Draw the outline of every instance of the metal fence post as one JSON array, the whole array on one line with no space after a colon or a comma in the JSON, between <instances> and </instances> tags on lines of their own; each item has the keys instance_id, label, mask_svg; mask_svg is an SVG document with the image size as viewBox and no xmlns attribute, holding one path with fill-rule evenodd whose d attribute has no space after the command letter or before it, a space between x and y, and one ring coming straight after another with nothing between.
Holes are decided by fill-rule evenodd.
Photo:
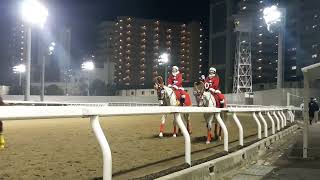
<instances>
[{"instance_id":1,"label":"metal fence post","mask_svg":"<svg viewBox=\"0 0 320 180\"><path fill-rule=\"evenodd\" d=\"M181 130L185 140L185 162L189 164L191 167L191 142L189 133L184 124L182 120L181 115L180 113L176 113L174 114L176 122Z\"/></svg>"},{"instance_id":2,"label":"metal fence post","mask_svg":"<svg viewBox=\"0 0 320 180\"><path fill-rule=\"evenodd\" d=\"M99 122L99 116L98 116L94 115L96 116L90 116L90 120L92 128L101 148L103 156L103 180L111 180L112 178L112 157L111 150Z\"/></svg>"},{"instance_id":3,"label":"metal fence post","mask_svg":"<svg viewBox=\"0 0 320 180\"><path fill-rule=\"evenodd\" d=\"M238 128L239 132L239 143L242 147L244 145L243 142L243 128L238 118L237 117L235 111L233 114L233 119L235 122Z\"/></svg>"}]
</instances>

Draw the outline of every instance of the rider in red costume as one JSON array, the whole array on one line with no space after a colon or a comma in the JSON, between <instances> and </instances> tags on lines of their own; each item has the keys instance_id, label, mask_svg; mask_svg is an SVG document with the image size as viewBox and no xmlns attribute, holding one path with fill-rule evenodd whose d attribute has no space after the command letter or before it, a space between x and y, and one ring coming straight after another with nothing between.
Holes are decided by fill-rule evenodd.
<instances>
[{"instance_id":1,"label":"rider in red costume","mask_svg":"<svg viewBox=\"0 0 320 180\"><path fill-rule=\"evenodd\" d=\"M173 89L178 100L180 100L180 106L187 105L192 102L186 102L186 92L185 92L183 87L182 86L182 73L179 72L179 68L177 66L173 66L172 69L172 73L169 75L168 80L168 87L172 88ZM187 97L187 101L189 101L188 99Z\"/></svg>"},{"instance_id":2,"label":"rider in red costume","mask_svg":"<svg viewBox=\"0 0 320 180\"><path fill-rule=\"evenodd\" d=\"M201 78L205 80L204 81L205 83L205 88L210 91L213 96L215 97L216 101L217 107L221 108L225 107L225 98L223 94L221 93L220 89L220 85L219 83L220 79L218 75L216 73L216 69L213 67L212 66L209 70L209 76L206 78L204 79L202 75L202 77Z\"/></svg>"}]
</instances>

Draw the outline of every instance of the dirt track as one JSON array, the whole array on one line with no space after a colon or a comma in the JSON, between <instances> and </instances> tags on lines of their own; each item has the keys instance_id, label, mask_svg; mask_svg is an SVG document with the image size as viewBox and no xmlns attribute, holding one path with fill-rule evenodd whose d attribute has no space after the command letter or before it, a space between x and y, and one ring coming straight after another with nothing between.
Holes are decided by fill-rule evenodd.
<instances>
[{"instance_id":1,"label":"dirt track","mask_svg":"<svg viewBox=\"0 0 320 180\"><path fill-rule=\"evenodd\" d=\"M56 179L92 179L102 176L102 155L96 139L91 129L89 119L85 118L81 119L38 120L26 121L5 121L4 124L7 149L0 151L0 180L5 179ZM125 171L152 163L184 154L184 141L183 137L172 138L168 137L161 139L157 137L159 129L160 116L138 116L134 117L118 117L102 118L101 123L112 150L113 164L113 173L116 174L115 179L127 179L128 177L119 175L121 171ZM191 114L193 131L192 138L192 152L215 146L222 142L217 142L206 145L202 137L206 135L205 123L201 114ZM245 116L239 117L244 127L245 137L256 133L256 125L252 119ZM230 135L229 142L238 138L238 131L233 121L228 116L226 123ZM172 116L169 116L166 126L166 132L172 132ZM138 173L138 177L145 174ZM183 163L183 158L178 162ZM166 164L168 169L171 164ZM159 167L160 170L165 167Z\"/></svg>"}]
</instances>

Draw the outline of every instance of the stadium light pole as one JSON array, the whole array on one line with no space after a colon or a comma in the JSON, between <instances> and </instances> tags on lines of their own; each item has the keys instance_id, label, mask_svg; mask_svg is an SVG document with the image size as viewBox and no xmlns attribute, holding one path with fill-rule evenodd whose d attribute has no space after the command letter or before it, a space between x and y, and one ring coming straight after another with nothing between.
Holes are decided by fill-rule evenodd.
<instances>
[{"instance_id":1,"label":"stadium light pole","mask_svg":"<svg viewBox=\"0 0 320 180\"><path fill-rule=\"evenodd\" d=\"M95 69L95 65L94 65L93 61L90 60L88 61L83 62L81 66L82 68L82 70L87 71L88 75L88 82L87 86L88 84L87 88L88 88L87 92L87 96L90 96L90 79L89 72L94 70Z\"/></svg>"},{"instance_id":2,"label":"stadium light pole","mask_svg":"<svg viewBox=\"0 0 320 180\"><path fill-rule=\"evenodd\" d=\"M21 78L22 78L21 75L21 74L26 72L26 66L24 64L21 64L17 65L13 67L13 71L15 74L19 73L19 85L20 89L22 85L21 82L22 81Z\"/></svg>"},{"instance_id":3,"label":"stadium light pole","mask_svg":"<svg viewBox=\"0 0 320 180\"><path fill-rule=\"evenodd\" d=\"M44 101L45 89L45 72L46 60L46 56L48 55L44 54L43 57L42 64L41 79L41 90L40 101ZM55 47L55 42L51 42L48 47L48 54L49 56L53 54Z\"/></svg>"},{"instance_id":4,"label":"stadium light pole","mask_svg":"<svg viewBox=\"0 0 320 180\"><path fill-rule=\"evenodd\" d=\"M165 80L165 85L167 85L167 76L168 72L167 68L168 70L169 55L168 53L164 53L160 55L158 60L159 64L160 65L164 65L165 69L165 78L164 76Z\"/></svg>"},{"instance_id":5,"label":"stadium light pole","mask_svg":"<svg viewBox=\"0 0 320 180\"><path fill-rule=\"evenodd\" d=\"M25 89L25 93L24 100L29 102L30 98L30 85L31 65L31 29L33 25L39 26L42 28L44 25L46 21L48 15L48 11L46 7L43 5L37 0L24 0L21 5L21 13L23 21L27 24L27 43L26 64L26 68Z\"/></svg>"},{"instance_id":6,"label":"stadium light pole","mask_svg":"<svg viewBox=\"0 0 320 180\"><path fill-rule=\"evenodd\" d=\"M278 51L277 72L277 89L279 89L283 88L284 74L284 69L283 71L284 63L285 42L285 25L286 17L285 19L286 14L286 10L283 8L278 8L278 7L274 5L269 7L268 7L263 10L263 17L267 26L268 31L273 32L273 28L278 27L279 32L278 33Z\"/></svg>"}]
</instances>

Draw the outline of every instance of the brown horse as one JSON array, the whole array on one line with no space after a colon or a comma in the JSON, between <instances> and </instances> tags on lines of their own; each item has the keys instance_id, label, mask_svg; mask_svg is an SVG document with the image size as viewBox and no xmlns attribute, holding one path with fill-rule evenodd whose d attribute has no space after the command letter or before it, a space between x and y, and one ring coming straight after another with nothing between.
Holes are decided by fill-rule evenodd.
<instances>
[{"instance_id":1,"label":"brown horse","mask_svg":"<svg viewBox=\"0 0 320 180\"><path fill-rule=\"evenodd\" d=\"M214 96L208 91L206 91L204 83L201 81L199 82L195 82L194 85L194 96L195 96L198 107L217 107L217 104ZM213 122L214 117L214 114L212 113L204 113L204 117L206 121L207 127L207 139L206 144L209 144L211 141L211 139L217 139L218 135L219 136L219 140L221 140L221 128L217 122L215 121ZM212 123L216 124L215 125L214 128L214 134L212 137ZM219 128L219 134L217 133L218 131Z\"/></svg>"},{"instance_id":2,"label":"brown horse","mask_svg":"<svg viewBox=\"0 0 320 180\"><path fill-rule=\"evenodd\" d=\"M162 106L176 106L180 105L180 101L177 99L175 94L173 90L170 88L164 85L163 79L161 76L157 76L159 77L156 77L154 81L155 81L154 88L157 92L157 96L159 101L159 105ZM188 113L186 113L182 115L184 121L186 121L187 127L188 132L191 134L191 129L190 114ZM160 130L159 137L163 137L163 135L164 127L167 115L165 114L164 114L161 119ZM190 95L186 93L185 101L184 106L191 106L191 100ZM173 133L173 137L176 137L177 133L176 125L176 121L175 118L173 122L174 128Z\"/></svg>"}]
</instances>

